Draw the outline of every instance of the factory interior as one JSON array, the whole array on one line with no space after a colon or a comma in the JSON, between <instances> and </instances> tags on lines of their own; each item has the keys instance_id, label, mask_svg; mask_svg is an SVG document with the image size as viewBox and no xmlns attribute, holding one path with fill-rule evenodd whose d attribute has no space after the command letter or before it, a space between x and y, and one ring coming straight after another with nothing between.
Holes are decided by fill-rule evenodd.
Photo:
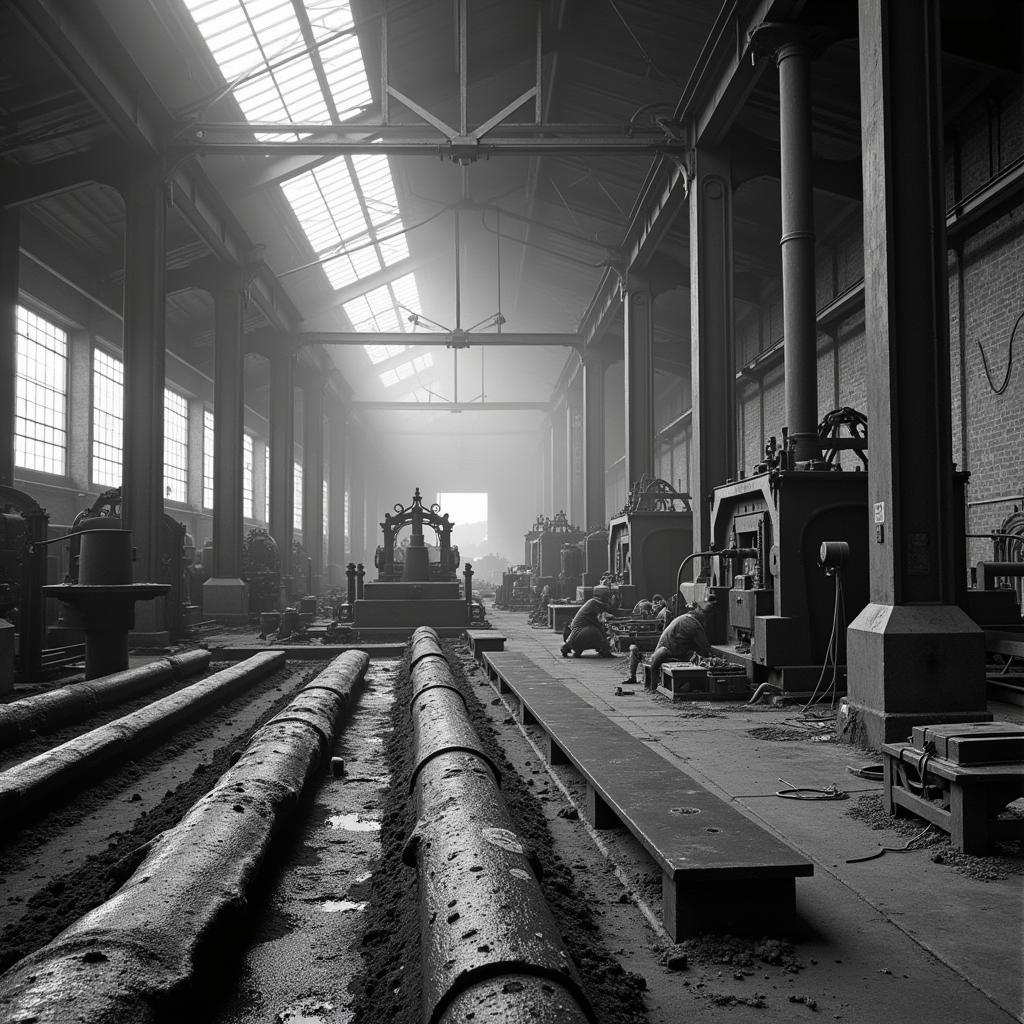
<instances>
[{"instance_id":1,"label":"factory interior","mask_svg":"<svg viewBox=\"0 0 1024 1024\"><path fill-rule=\"evenodd\" d=\"M1024 1022L1024 156L1024 3L1004 0L1 0L0 30L0 1022L205 1020L217 1024L444 1024L517 1021L611 1024L780 1020Z\"/></svg>"}]
</instances>

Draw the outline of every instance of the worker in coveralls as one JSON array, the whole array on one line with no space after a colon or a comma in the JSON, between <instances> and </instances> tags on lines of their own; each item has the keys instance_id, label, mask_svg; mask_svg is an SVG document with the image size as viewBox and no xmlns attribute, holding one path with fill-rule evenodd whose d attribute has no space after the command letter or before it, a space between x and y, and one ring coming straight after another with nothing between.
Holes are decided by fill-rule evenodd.
<instances>
[{"instance_id":1,"label":"worker in coveralls","mask_svg":"<svg viewBox=\"0 0 1024 1024\"><path fill-rule=\"evenodd\" d=\"M665 661L688 661L695 655L710 657L712 652L705 630L706 615L712 606L709 602L698 602L684 613L672 619L661 634L650 660L652 685L656 688L661 666ZM630 649L629 676L621 685L636 685L636 671L645 659L635 644Z\"/></svg>"},{"instance_id":2,"label":"worker in coveralls","mask_svg":"<svg viewBox=\"0 0 1024 1024\"><path fill-rule=\"evenodd\" d=\"M565 635L565 641L560 650L563 657L568 657L571 652L574 657L580 657L584 651L595 649L599 657L612 657L609 640L602 616L611 613L617 603L609 588L604 586L595 586L592 597L584 603L568 625Z\"/></svg>"}]
</instances>

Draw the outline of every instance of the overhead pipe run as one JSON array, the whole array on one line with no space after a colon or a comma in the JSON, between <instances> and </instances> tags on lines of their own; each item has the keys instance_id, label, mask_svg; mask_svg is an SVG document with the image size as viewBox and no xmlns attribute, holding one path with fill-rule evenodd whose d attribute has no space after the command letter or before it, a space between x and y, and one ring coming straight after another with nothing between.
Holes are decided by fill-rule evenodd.
<instances>
[{"instance_id":1,"label":"overhead pipe run","mask_svg":"<svg viewBox=\"0 0 1024 1024\"><path fill-rule=\"evenodd\" d=\"M364 678L369 659L365 653L352 651L338 657L282 712L256 733L237 762L176 826L158 837L145 860L115 895L70 926L49 944L22 960L0 980L0 1019L56 1024L72 1021L130 1020L135 1024L179 1021L184 1017L176 1000L191 986L201 952L211 953L210 936L225 918L242 907L272 842L328 754L347 702Z\"/></svg>"},{"instance_id":2,"label":"overhead pipe run","mask_svg":"<svg viewBox=\"0 0 1024 1024\"><path fill-rule=\"evenodd\" d=\"M531 853L516 832L500 792L497 768L480 746L463 700L456 700L454 682L434 631L423 626L415 631L412 646L413 723L415 733L413 787L418 821L402 858L418 872L422 958L423 1020L428 1024L455 1024L471 1017L477 1022L580 1024L596 1020L538 883Z\"/></svg>"},{"instance_id":3,"label":"overhead pipe run","mask_svg":"<svg viewBox=\"0 0 1024 1024\"><path fill-rule=\"evenodd\" d=\"M196 649L157 660L140 666L35 695L0 706L0 748L27 738L29 734L50 732L66 724L81 720L98 710L144 694L172 680L181 680L207 669L212 658L209 650Z\"/></svg>"},{"instance_id":4,"label":"overhead pipe run","mask_svg":"<svg viewBox=\"0 0 1024 1024\"><path fill-rule=\"evenodd\" d=\"M272 673L285 663L283 651L259 652L252 657L105 725L84 734L0 773L0 812L8 826L30 808L55 793L76 788L87 773L122 763L139 750L149 749L156 740L174 728L196 718L205 710L225 702L246 686Z\"/></svg>"}]
</instances>

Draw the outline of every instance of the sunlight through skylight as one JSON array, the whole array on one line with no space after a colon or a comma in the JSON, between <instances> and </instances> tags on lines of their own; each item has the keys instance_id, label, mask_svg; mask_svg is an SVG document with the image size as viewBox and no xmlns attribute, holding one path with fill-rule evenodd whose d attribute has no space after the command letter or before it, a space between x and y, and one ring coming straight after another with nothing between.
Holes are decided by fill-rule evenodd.
<instances>
[{"instance_id":1,"label":"sunlight through skylight","mask_svg":"<svg viewBox=\"0 0 1024 1024\"><path fill-rule=\"evenodd\" d=\"M248 122L268 124L332 124L366 110L372 98L348 0L304 0L303 7L313 45L308 48L294 0L184 0ZM285 182L281 187L332 287L341 288L387 268L409 255L388 158L382 155L340 156ZM419 312L415 280L412 274L343 305L356 331L406 331L408 317L398 306ZM258 139L288 140L300 137L298 133L257 132Z\"/></svg>"}]
</instances>

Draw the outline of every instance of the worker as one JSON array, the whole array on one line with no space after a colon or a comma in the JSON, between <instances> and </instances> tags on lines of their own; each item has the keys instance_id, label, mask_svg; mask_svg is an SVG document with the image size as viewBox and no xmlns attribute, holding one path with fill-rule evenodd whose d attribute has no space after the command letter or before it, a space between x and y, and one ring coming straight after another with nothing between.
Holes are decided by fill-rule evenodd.
<instances>
[{"instance_id":1,"label":"worker","mask_svg":"<svg viewBox=\"0 0 1024 1024\"><path fill-rule=\"evenodd\" d=\"M712 653L705 629L706 616L712 607L712 602L699 602L672 620L662 632L649 662L651 669L650 677L652 689L656 688L662 664L668 661L688 661L695 655L708 658ZM621 685L636 685L636 671L645 659L635 644L630 649L629 676Z\"/></svg>"},{"instance_id":2,"label":"worker","mask_svg":"<svg viewBox=\"0 0 1024 1024\"><path fill-rule=\"evenodd\" d=\"M568 657L571 652L574 657L580 657L585 650L596 650L599 657L611 657L612 655L603 617L613 612L617 599L608 587L599 585L594 587L593 596L585 602L573 618L567 628L564 642L560 649L561 657Z\"/></svg>"}]
</instances>

